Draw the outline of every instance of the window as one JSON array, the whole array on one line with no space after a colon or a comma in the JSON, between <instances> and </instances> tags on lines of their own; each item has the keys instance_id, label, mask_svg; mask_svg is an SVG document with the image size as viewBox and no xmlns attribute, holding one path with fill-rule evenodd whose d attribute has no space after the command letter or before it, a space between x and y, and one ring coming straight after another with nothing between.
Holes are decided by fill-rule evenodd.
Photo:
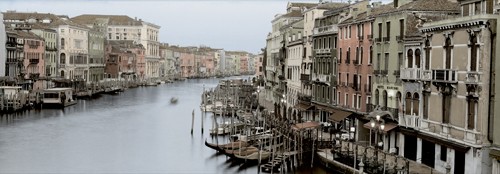
<instances>
[{"instance_id":1,"label":"window","mask_svg":"<svg viewBox=\"0 0 500 174\"><path fill-rule=\"evenodd\" d=\"M474 14L476 15L481 14L482 9L481 6L481 1L477 1L479 2L475 2L474 5Z\"/></svg>"},{"instance_id":2,"label":"window","mask_svg":"<svg viewBox=\"0 0 500 174\"><path fill-rule=\"evenodd\" d=\"M426 119L428 118L428 110L429 100L430 92L425 92L424 90L423 95L423 118Z\"/></svg>"},{"instance_id":3,"label":"window","mask_svg":"<svg viewBox=\"0 0 500 174\"><path fill-rule=\"evenodd\" d=\"M339 48L339 63L341 63L342 59L342 48Z\"/></svg>"},{"instance_id":4,"label":"window","mask_svg":"<svg viewBox=\"0 0 500 174\"><path fill-rule=\"evenodd\" d=\"M440 160L446 162L447 160L447 148L445 146L441 145Z\"/></svg>"},{"instance_id":5,"label":"window","mask_svg":"<svg viewBox=\"0 0 500 174\"><path fill-rule=\"evenodd\" d=\"M471 97L467 97L467 128L471 130L475 129L475 124L477 105L477 98Z\"/></svg>"},{"instance_id":6,"label":"window","mask_svg":"<svg viewBox=\"0 0 500 174\"><path fill-rule=\"evenodd\" d=\"M406 93L405 102L405 114L407 115L411 115L412 111L411 112L412 106L412 96L410 92L408 92Z\"/></svg>"},{"instance_id":7,"label":"window","mask_svg":"<svg viewBox=\"0 0 500 174\"><path fill-rule=\"evenodd\" d=\"M421 53L420 49L416 49L415 52L415 62L416 68L420 68L421 57Z\"/></svg>"},{"instance_id":8,"label":"window","mask_svg":"<svg viewBox=\"0 0 500 174\"><path fill-rule=\"evenodd\" d=\"M477 71L477 59L479 43L478 45L477 40L477 36L474 34L473 34L470 39L470 46L469 44L470 50L470 54L471 52L470 59L470 71Z\"/></svg>"},{"instance_id":9,"label":"window","mask_svg":"<svg viewBox=\"0 0 500 174\"><path fill-rule=\"evenodd\" d=\"M360 109L361 107L361 95L357 95L358 98L357 103L357 108Z\"/></svg>"},{"instance_id":10,"label":"window","mask_svg":"<svg viewBox=\"0 0 500 174\"><path fill-rule=\"evenodd\" d=\"M351 26L348 26L348 37L351 38Z\"/></svg>"},{"instance_id":11,"label":"window","mask_svg":"<svg viewBox=\"0 0 500 174\"><path fill-rule=\"evenodd\" d=\"M400 19L399 22L400 27L399 31L400 29L400 34L399 35L401 39L404 37L404 19Z\"/></svg>"},{"instance_id":12,"label":"window","mask_svg":"<svg viewBox=\"0 0 500 174\"><path fill-rule=\"evenodd\" d=\"M382 23L379 23L378 26L379 31L378 34L379 38L382 38Z\"/></svg>"},{"instance_id":13,"label":"window","mask_svg":"<svg viewBox=\"0 0 500 174\"><path fill-rule=\"evenodd\" d=\"M390 25L391 27L390 22L386 22L386 27L387 27L386 31L386 35L389 40L390 38Z\"/></svg>"},{"instance_id":14,"label":"window","mask_svg":"<svg viewBox=\"0 0 500 174\"><path fill-rule=\"evenodd\" d=\"M442 118L443 118L442 122L445 123L449 123L450 119L450 110L448 110L452 107L450 106L451 102L451 93L449 92L443 92L442 95Z\"/></svg>"},{"instance_id":15,"label":"window","mask_svg":"<svg viewBox=\"0 0 500 174\"><path fill-rule=\"evenodd\" d=\"M445 41L445 47L444 45L445 53L445 69L451 69L451 58L452 50L453 46L451 44L451 40L448 36Z\"/></svg>"},{"instance_id":16,"label":"window","mask_svg":"<svg viewBox=\"0 0 500 174\"><path fill-rule=\"evenodd\" d=\"M65 39L63 38L61 38L61 49L65 49Z\"/></svg>"},{"instance_id":17,"label":"window","mask_svg":"<svg viewBox=\"0 0 500 174\"><path fill-rule=\"evenodd\" d=\"M463 16L469 16L469 4L466 4L461 7L463 8L462 11Z\"/></svg>"},{"instance_id":18,"label":"window","mask_svg":"<svg viewBox=\"0 0 500 174\"><path fill-rule=\"evenodd\" d=\"M381 54L379 53L377 53L377 70L380 70L381 60Z\"/></svg>"},{"instance_id":19,"label":"window","mask_svg":"<svg viewBox=\"0 0 500 174\"><path fill-rule=\"evenodd\" d=\"M375 91L375 103L373 104L378 105L379 105L379 91L377 88Z\"/></svg>"},{"instance_id":20,"label":"window","mask_svg":"<svg viewBox=\"0 0 500 174\"><path fill-rule=\"evenodd\" d=\"M356 47L356 53L355 57L356 55L355 60L355 64L359 64L359 47Z\"/></svg>"},{"instance_id":21,"label":"window","mask_svg":"<svg viewBox=\"0 0 500 174\"><path fill-rule=\"evenodd\" d=\"M388 69L389 64L388 66L389 63L389 53L385 53L385 61L384 59L385 62L384 63L386 72Z\"/></svg>"},{"instance_id":22,"label":"window","mask_svg":"<svg viewBox=\"0 0 500 174\"><path fill-rule=\"evenodd\" d=\"M352 108L357 108L357 98L355 94L353 94L352 99Z\"/></svg>"},{"instance_id":23,"label":"window","mask_svg":"<svg viewBox=\"0 0 500 174\"><path fill-rule=\"evenodd\" d=\"M360 58L358 64L360 64L361 65L363 61L363 47L360 48L361 53L360 54Z\"/></svg>"},{"instance_id":24,"label":"window","mask_svg":"<svg viewBox=\"0 0 500 174\"><path fill-rule=\"evenodd\" d=\"M350 107L346 104L348 104L348 95L346 92L344 100L344 104L346 107Z\"/></svg>"},{"instance_id":25,"label":"window","mask_svg":"<svg viewBox=\"0 0 500 174\"><path fill-rule=\"evenodd\" d=\"M369 50L370 48L369 53L369 57L368 64L371 65L373 60L372 61L373 53L373 48L371 45L370 47Z\"/></svg>"},{"instance_id":26,"label":"window","mask_svg":"<svg viewBox=\"0 0 500 174\"><path fill-rule=\"evenodd\" d=\"M412 116L413 114L417 116L419 115L419 95L418 93L414 93L413 98L413 109Z\"/></svg>"},{"instance_id":27,"label":"window","mask_svg":"<svg viewBox=\"0 0 500 174\"><path fill-rule=\"evenodd\" d=\"M347 51L346 60L346 64L349 64L350 60L350 46Z\"/></svg>"},{"instance_id":28,"label":"window","mask_svg":"<svg viewBox=\"0 0 500 174\"><path fill-rule=\"evenodd\" d=\"M385 109L385 110L389 109L387 108L388 106L388 95L386 90L384 90L383 93L383 106Z\"/></svg>"},{"instance_id":29,"label":"window","mask_svg":"<svg viewBox=\"0 0 500 174\"><path fill-rule=\"evenodd\" d=\"M425 44L425 69L428 70L429 70L430 66L430 54L431 48L429 39L426 39Z\"/></svg>"},{"instance_id":30,"label":"window","mask_svg":"<svg viewBox=\"0 0 500 174\"><path fill-rule=\"evenodd\" d=\"M66 58L64 53L61 53L60 56L60 64L65 64L65 62Z\"/></svg>"},{"instance_id":31,"label":"window","mask_svg":"<svg viewBox=\"0 0 500 174\"><path fill-rule=\"evenodd\" d=\"M413 50L411 49L410 48L407 52L407 67L409 68L413 68Z\"/></svg>"}]
</instances>

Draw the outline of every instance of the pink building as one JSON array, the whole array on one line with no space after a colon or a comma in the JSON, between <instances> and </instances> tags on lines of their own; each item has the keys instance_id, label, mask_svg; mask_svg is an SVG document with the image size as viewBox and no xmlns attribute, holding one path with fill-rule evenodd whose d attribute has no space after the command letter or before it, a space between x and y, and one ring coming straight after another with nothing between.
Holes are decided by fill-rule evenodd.
<instances>
[{"instance_id":1,"label":"pink building","mask_svg":"<svg viewBox=\"0 0 500 174\"><path fill-rule=\"evenodd\" d=\"M44 62L45 52L45 43L44 39L38 36L31 32L21 31L16 32L22 39L24 43L24 59L23 61L24 69L20 72L24 74L24 76L26 87L26 89L33 90L41 90L45 89L45 80L41 80L45 78L45 66Z\"/></svg>"},{"instance_id":2,"label":"pink building","mask_svg":"<svg viewBox=\"0 0 500 174\"><path fill-rule=\"evenodd\" d=\"M143 46L139 44L135 44L131 41L109 41L106 50L106 68L105 70L107 78L122 78L129 79L140 80L144 79L145 73L145 58L144 54L145 50Z\"/></svg>"},{"instance_id":3,"label":"pink building","mask_svg":"<svg viewBox=\"0 0 500 174\"><path fill-rule=\"evenodd\" d=\"M338 90L337 99L338 105L343 107L345 109L361 113L365 113L370 102L371 98L371 86L373 78L372 76L373 72L371 52L372 52L372 47L371 43L372 35L372 20L366 20L366 11L353 19L350 19L339 24L338 55L339 60L338 73Z\"/></svg>"},{"instance_id":4,"label":"pink building","mask_svg":"<svg viewBox=\"0 0 500 174\"><path fill-rule=\"evenodd\" d=\"M196 75L195 64L195 55L192 53L185 52L181 52L180 55L180 63L181 77L185 78L192 77Z\"/></svg>"},{"instance_id":5,"label":"pink building","mask_svg":"<svg viewBox=\"0 0 500 174\"><path fill-rule=\"evenodd\" d=\"M240 74L247 74L249 71L249 65L248 58L248 54L241 54L240 57Z\"/></svg>"},{"instance_id":6,"label":"pink building","mask_svg":"<svg viewBox=\"0 0 500 174\"><path fill-rule=\"evenodd\" d=\"M213 76L215 73L215 67L214 58L215 60L214 53L207 53L203 56L202 57L202 66L204 70L204 75L209 76Z\"/></svg>"}]
</instances>

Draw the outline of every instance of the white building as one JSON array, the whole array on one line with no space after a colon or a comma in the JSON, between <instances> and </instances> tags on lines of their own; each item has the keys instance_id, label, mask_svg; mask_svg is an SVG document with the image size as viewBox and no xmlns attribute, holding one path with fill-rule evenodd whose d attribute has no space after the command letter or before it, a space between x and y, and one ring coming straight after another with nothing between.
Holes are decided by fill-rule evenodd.
<instances>
[{"instance_id":1,"label":"white building","mask_svg":"<svg viewBox=\"0 0 500 174\"><path fill-rule=\"evenodd\" d=\"M4 44L0 44L0 77L1 77L5 76L6 60L6 45ZM0 25L0 43L6 43L6 39L7 37L6 35L5 26L3 22L1 22ZM0 20L3 21L3 14L0 13Z\"/></svg>"}]
</instances>

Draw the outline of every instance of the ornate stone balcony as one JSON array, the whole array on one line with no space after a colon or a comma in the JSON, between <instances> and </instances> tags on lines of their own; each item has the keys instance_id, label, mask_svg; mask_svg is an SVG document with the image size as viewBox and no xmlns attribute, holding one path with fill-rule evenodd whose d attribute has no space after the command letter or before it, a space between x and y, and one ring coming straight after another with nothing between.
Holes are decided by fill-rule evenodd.
<instances>
[{"instance_id":1,"label":"ornate stone balcony","mask_svg":"<svg viewBox=\"0 0 500 174\"><path fill-rule=\"evenodd\" d=\"M458 82L457 73L458 75L457 70L447 69L436 69L432 70L432 78L433 82L454 83L456 83Z\"/></svg>"},{"instance_id":2,"label":"ornate stone balcony","mask_svg":"<svg viewBox=\"0 0 500 174\"><path fill-rule=\"evenodd\" d=\"M318 27L314 28L313 33L315 35L329 33L334 32L338 32L338 27L335 25L330 25L326 26Z\"/></svg>"},{"instance_id":3,"label":"ornate stone balcony","mask_svg":"<svg viewBox=\"0 0 500 174\"><path fill-rule=\"evenodd\" d=\"M420 116L412 115L408 115L401 113L399 113L399 121L398 121L400 126L402 126L416 129L420 127L421 119L420 121Z\"/></svg>"},{"instance_id":4,"label":"ornate stone balcony","mask_svg":"<svg viewBox=\"0 0 500 174\"><path fill-rule=\"evenodd\" d=\"M312 81L317 81L325 83L330 83L330 79L331 79L330 75L318 74L313 73L312 76Z\"/></svg>"},{"instance_id":5,"label":"ornate stone balcony","mask_svg":"<svg viewBox=\"0 0 500 174\"><path fill-rule=\"evenodd\" d=\"M421 73L422 73L420 68L402 68L400 72L400 78L403 80L420 80L421 78Z\"/></svg>"},{"instance_id":6,"label":"ornate stone balcony","mask_svg":"<svg viewBox=\"0 0 500 174\"><path fill-rule=\"evenodd\" d=\"M472 71L468 71L466 74L466 75L464 83L467 84L477 84L481 82L481 77L483 75L479 72Z\"/></svg>"}]
</instances>

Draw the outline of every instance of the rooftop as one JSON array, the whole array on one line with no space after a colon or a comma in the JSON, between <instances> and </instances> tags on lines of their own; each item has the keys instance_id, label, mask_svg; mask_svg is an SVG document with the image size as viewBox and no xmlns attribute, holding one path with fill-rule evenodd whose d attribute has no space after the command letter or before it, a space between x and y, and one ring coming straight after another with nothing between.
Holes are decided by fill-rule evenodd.
<instances>
[{"instance_id":1,"label":"rooftop","mask_svg":"<svg viewBox=\"0 0 500 174\"><path fill-rule=\"evenodd\" d=\"M78 23L88 25L92 24L96 21L95 20L100 18L109 19L108 24L109 25L122 25L137 26L141 26L142 24L142 20L137 20L125 15L106 15L88 14L84 14L72 18L70 19Z\"/></svg>"}]
</instances>

